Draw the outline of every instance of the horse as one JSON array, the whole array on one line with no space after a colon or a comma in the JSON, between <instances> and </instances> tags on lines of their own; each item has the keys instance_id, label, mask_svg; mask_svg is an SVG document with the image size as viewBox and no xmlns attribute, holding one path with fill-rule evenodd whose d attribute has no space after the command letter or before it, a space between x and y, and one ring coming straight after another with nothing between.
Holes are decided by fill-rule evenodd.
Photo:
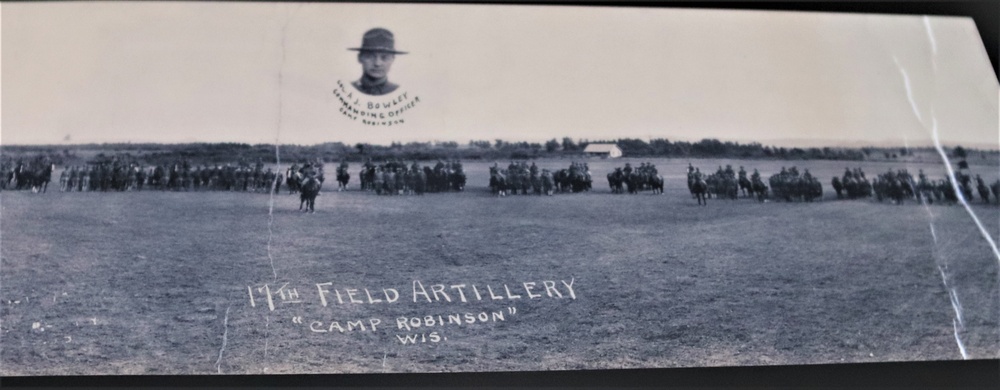
<instances>
[{"instance_id":1,"label":"horse","mask_svg":"<svg viewBox=\"0 0 1000 390\"><path fill-rule=\"evenodd\" d=\"M752 183L752 193L756 195L758 202L764 202L767 196L768 186L759 178L755 178Z\"/></svg>"},{"instance_id":2,"label":"horse","mask_svg":"<svg viewBox=\"0 0 1000 390\"><path fill-rule=\"evenodd\" d=\"M463 171L459 170L454 172L450 175L452 187L452 190L459 192L463 191L466 184L467 180L466 176Z\"/></svg>"},{"instance_id":3,"label":"horse","mask_svg":"<svg viewBox=\"0 0 1000 390\"><path fill-rule=\"evenodd\" d=\"M338 182L338 191L343 191L347 190L347 186L350 179L350 175L346 169L338 169L336 179Z\"/></svg>"},{"instance_id":4,"label":"horse","mask_svg":"<svg viewBox=\"0 0 1000 390\"><path fill-rule=\"evenodd\" d=\"M554 184L553 183L552 176L548 171L544 171L541 176L542 188L544 193L549 196L553 195Z\"/></svg>"},{"instance_id":5,"label":"horse","mask_svg":"<svg viewBox=\"0 0 1000 390\"><path fill-rule=\"evenodd\" d=\"M706 181L699 177L697 178L692 178L690 185L691 191L698 201L698 205L707 205L707 201L708 185Z\"/></svg>"},{"instance_id":6,"label":"horse","mask_svg":"<svg viewBox=\"0 0 1000 390\"><path fill-rule=\"evenodd\" d=\"M841 181L842 188L844 189L848 198L853 199L871 197L875 186L866 179L849 176L845 174Z\"/></svg>"},{"instance_id":7,"label":"horse","mask_svg":"<svg viewBox=\"0 0 1000 390\"><path fill-rule=\"evenodd\" d=\"M48 184L51 180L51 178L54 168L54 164L47 164L32 174L31 183L32 191L36 193L45 193L47 189Z\"/></svg>"},{"instance_id":8,"label":"horse","mask_svg":"<svg viewBox=\"0 0 1000 390\"><path fill-rule=\"evenodd\" d=\"M522 191L522 195L528 195L529 191L532 187L531 178L527 173L522 173L518 175L520 181L519 183Z\"/></svg>"},{"instance_id":9,"label":"horse","mask_svg":"<svg viewBox=\"0 0 1000 390\"><path fill-rule=\"evenodd\" d=\"M617 170L610 173L609 172L607 176L610 188L612 193L623 193L623 184L624 176L623 171Z\"/></svg>"},{"instance_id":10,"label":"horse","mask_svg":"<svg viewBox=\"0 0 1000 390\"><path fill-rule=\"evenodd\" d=\"M821 182L815 178L811 180L804 180L803 183L804 188L803 189L803 196L806 202L811 202L816 199L822 199L822 194L823 192Z\"/></svg>"},{"instance_id":11,"label":"horse","mask_svg":"<svg viewBox=\"0 0 1000 390\"><path fill-rule=\"evenodd\" d=\"M839 177L834 176L831 183L836 193L838 199L842 199L843 195L844 186Z\"/></svg>"},{"instance_id":12,"label":"horse","mask_svg":"<svg viewBox=\"0 0 1000 390\"><path fill-rule=\"evenodd\" d=\"M507 188L506 179L501 172L492 172L490 178L489 185L493 195L501 196L505 196Z\"/></svg>"},{"instance_id":13,"label":"horse","mask_svg":"<svg viewBox=\"0 0 1000 390\"><path fill-rule=\"evenodd\" d=\"M19 163L14 169L14 173L15 190L22 190L26 188L29 188L30 184L33 180L34 172L29 169L23 164Z\"/></svg>"},{"instance_id":14,"label":"horse","mask_svg":"<svg viewBox=\"0 0 1000 390\"><path fill-rule=\"evenodd\" d=\"M300 210L304 212L307 211L313 213L315 212L314 208L315 200L319 193L321 188L321 182L314 177L307 177L302 182L300 190ZM305 204L306 208L302 209Z\"/></svg>"},{"instance_id":15,"label":"horse","mask_svg":"<svg viewBox=\"0 0 1000 390\"><path fill-rule=\"evenodd\" d=\"M980 195L984 203L989 203L990 191L990 190L982 180L979 180L977 184L977 188Z\"/></svg>"},{"instance_id":16,"label":"horse","mask_svg":"<svg viewBox=\"0 0 1000 390\"><path fill-rule=\"evenodd\" d=\"M972 200L973 190L971 184L971 176L967 174L958 173L956 174L959 184L959 189L961 190L962 194L966 200Z\"/></svg>"},{"instance_id":17,"label":"horse","mask_svg":"<svg viewBox=\"0 0 1000 390\"><path fill-rule=\"evenodd\" d=\"M542 193L542 181L540 177L535 173L530 175L529 180L531 184L532 188L534 194L540 196Z\"/></svg>"},{"instance_id":18,"label":"horse","mask_svg":"<svg viewBox=\"0 0 1000 390\"><path fill-rule=\"evenodd\" d=\"M382 172L381 178L383 185L383 193L389 195L396 195L397 193L395 174L391 169L387 169Z\"/></svg>"},{"instance_id":19,"label":"horse","mask_svg":"<svg viewBox=\"0 0 1000 390\"><path fill-rule=\"evenodd\" d=\"M286 184L290 195L300 191L301 189L302 179L298 172L294 172L289 168L288 175L286 180Z\"/></svg>"},{"instance_id":20,"label":"horse","mask_svg":"<svg viewBox=\"0 0 1000 390\"><path fill-rule=\"evenodd\" d=\"M554 172L553 178L556 188L558 192L570 192L572 183L568 169L560 169Z\"/></svg>"},{"instance_id":21,"label":"horse","mask_svg":"<svg viewBox=\"0 0 1000 390\"><path fill-rule=\"evenodd\" d=\"M664 188L664 178L659 175L650 175L648 182L654 194L663 194Z\"/></svg>"},{"instance_id":22,"label":"horse","mask_svg":"<svg viewBox=\"0 0 1000 390\"><path fill-rule=\"evenodd\" d=\"M630 173L625 175L624 180L627 190L628 194L638 194L642 187L642 182L641 175L635 172Z\"/></svg>"},{"instance_id":23,"label":"horse","mask_svg":"<svg viewBox=\"0 0 1000 390\"><path fill-rule=\"evenodd\" d=\"M741 176L738 180L740 189L745 197L753 197L753 187L751 182L746 176Z\"/></svg>"},{"instance_id":24,"label":"horse","mask_svg":"<svg viewBox=\"0 0 1000 390\"><path fill-rule=\"evenodd\" d=\"M506 184L508 189L511 189L511 195L517 195L520 188L522 188L521 182L522 176L515 171L508 171L506 178Z\"/></svg>"},{"instance_id":25,"label":"horse","mask_svg":"<svg viewBox=\"0 0 1000 390\"><path fill-rule=\"evenodd\" d=\"M738 199L739 191L739 186L738 181L731 176L723 177L721 181L721 185L722 195L734 200Z\"/></svg>"}]
</instances>

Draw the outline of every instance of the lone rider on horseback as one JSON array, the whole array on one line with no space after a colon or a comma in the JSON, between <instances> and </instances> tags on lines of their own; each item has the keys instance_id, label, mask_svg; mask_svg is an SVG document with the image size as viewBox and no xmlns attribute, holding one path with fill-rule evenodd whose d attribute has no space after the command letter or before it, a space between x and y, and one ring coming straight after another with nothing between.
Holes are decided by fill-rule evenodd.
<instances>
[{"instance_id":1,"label":"lone rider on horseback","mask_svg":"<svg viewBox=\"0 0 1000 390\"><path fill-rule=\"evenodd\" d=\"M302 175L303 179L307 180L310 179L316 179L317 171L312 163L307 162L298 172Z\"/></svg>"}]
</instances>

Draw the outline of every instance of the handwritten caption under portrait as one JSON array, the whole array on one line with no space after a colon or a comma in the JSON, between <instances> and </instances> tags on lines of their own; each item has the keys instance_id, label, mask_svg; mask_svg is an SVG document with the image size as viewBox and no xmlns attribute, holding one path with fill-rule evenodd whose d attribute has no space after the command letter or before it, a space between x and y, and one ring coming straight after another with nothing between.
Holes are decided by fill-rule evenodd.
<instances>
[{"instance_id":1,"label":"handwritten caption under portrait","mask_svg":"<svg viewBox=\"0 0 1000 390\"><path fill-rule=\"evenodd\" d=\"M359 122L365 125L382 127L397 126L405 123L404 117L407 112L415 107L420 101L419 96L412 95L405 91L390 94L382 96L370 96L356 91L347 83L338 79L337 88L332 91L339 102L339 112L350 120Z\"/></svg>"}]
</instances>

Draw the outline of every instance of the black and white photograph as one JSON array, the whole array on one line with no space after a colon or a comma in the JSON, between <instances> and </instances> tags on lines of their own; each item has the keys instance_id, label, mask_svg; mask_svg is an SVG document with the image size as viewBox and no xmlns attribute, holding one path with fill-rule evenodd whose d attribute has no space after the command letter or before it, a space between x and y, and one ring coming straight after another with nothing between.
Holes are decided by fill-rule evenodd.
<instances>
[{"instance_id":1,"label":"black and white photograph","mask_svg":"<svg viewBox=\"0 0 1000 390\"><path fill-rule=\"evenodd\" d=\"M180 2L29 2L2 4L3 112L0 145L0 374L5 377L503 372L957 361L1000 358L1000 87L976 24L969 17L817 12L521 5Z\"/></svg>"}]
</instances>

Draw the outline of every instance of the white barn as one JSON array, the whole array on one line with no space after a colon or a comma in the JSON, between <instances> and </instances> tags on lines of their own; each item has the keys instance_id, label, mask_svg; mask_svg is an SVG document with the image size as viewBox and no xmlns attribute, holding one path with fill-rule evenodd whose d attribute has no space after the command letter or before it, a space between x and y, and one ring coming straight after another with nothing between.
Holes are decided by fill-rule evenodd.
<instances>
[{"instance_id":1,"label":"white barn","mask_svg":"<svg viewBox=\"0 0 1000 390\"><path fill-rule=\"evenodd\" d=\"M588 144L584 151L587 155L595 156L617 158L622 156L622 150L615 144Z\"/></svg>"}]
</instances>

